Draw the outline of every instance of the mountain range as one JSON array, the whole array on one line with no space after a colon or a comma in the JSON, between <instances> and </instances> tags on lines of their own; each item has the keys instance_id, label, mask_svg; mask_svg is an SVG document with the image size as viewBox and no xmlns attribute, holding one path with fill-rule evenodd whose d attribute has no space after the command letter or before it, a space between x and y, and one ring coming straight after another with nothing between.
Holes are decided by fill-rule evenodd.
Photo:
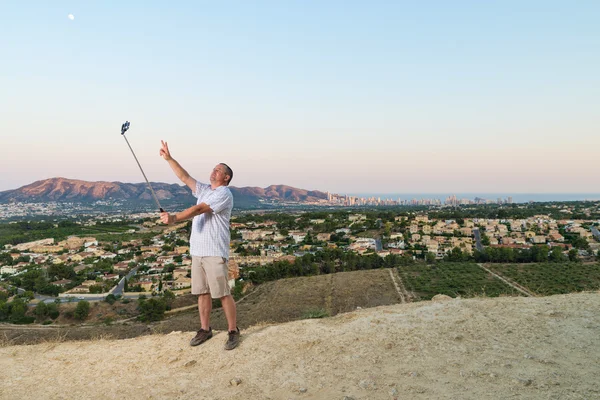
<instances>
[{"instance_id":1,"label":"mountain range","mask_svg":"<svg viewBox=\"0 0 600 400\"><path fill-rule=\"evenodd\" d=\"M37 181L17 189L0 192L0 203L4 203L16 201L27 202L46 202L50 201L67 202L85 202L101 200L122 200L134 202L145 202L152 201L151 193L146 183L129 183L100 181L94 182L58 177ZM295 202L312 202L328 198L327 194L319 191L310 191L283 185L272 185L265 188L253 187L230 187L236 205L247 205L258 204L262 200L280 202L288 201ZM187 202L194 202L190 189L182 185L157 182L152 182L151 185L160 201Z\"/></svg>"}]
</instances>

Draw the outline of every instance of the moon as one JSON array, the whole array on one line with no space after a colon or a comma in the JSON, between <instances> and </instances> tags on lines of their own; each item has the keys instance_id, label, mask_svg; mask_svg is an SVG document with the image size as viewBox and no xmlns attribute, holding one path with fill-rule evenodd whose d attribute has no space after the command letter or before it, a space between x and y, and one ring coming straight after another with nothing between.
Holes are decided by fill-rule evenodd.
<instances>
[{"instance_id":1,"label":"moon","mask_svg":"<svg viewBox=\"0 0 600 400\"><path fill-rule=\"evenodd\" d=\"M68 14L68 18L71 20L74 20L75 18L73 14Z\"/></svg>"}]
</instances>

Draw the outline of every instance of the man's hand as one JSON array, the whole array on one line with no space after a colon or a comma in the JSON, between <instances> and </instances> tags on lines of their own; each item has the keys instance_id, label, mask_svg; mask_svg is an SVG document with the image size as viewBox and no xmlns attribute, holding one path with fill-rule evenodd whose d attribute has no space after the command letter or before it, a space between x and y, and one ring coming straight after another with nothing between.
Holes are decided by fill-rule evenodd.
<instances>
[{"instance_id":1,"label":"man's hand","mask_svg":"<svg viewBox=\"0 0 600 400\"><path fill-rule=\"evenodd\" d=\"M159 153L161 157L167 161L171 160L172 158L170 154L170 153L167 142L165 142L161 140L161 143L162 145Z\"/></svg>"},{"instance_id":2,"label":"man's hand","mask_svg":"<svg viewBox=\"0 0 600 400\"><path fill-rule=\"evenodd\" d=\"M168 225L174 224L176 220L176 216L174 214L172 215L167 212L162 212L164 213L160 213L160 217L161 221L162 222Z\"/></svg>"}]
</instances>

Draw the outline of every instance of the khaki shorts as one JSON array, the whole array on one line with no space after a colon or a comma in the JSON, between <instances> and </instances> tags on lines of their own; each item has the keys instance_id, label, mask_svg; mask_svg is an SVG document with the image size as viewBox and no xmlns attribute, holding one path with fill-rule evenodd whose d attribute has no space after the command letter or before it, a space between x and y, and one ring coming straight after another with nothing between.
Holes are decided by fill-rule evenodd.
<instances>
[{"instance_id":1,"label":"khaki shorts","mask_svg":"<svg viewBox=\"0 0 600 400\"><path fill-rule=\"evenodd\" d=\"M202 257L192 256L192 285L191 290L192 294L205 294L210 293L211 297L215 299L230 295L230 290L228 282L228 271L227 260L222 257Z\"/></svg>"}]
</instances>

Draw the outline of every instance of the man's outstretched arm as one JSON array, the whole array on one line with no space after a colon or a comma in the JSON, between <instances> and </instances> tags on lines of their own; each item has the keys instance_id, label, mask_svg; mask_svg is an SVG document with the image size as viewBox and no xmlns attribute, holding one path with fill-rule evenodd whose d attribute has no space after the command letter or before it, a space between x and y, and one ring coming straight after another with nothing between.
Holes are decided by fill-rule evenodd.
<instances>
[{"instance_id":1,"label":"man's outstretched arm","mask_svg":"<svg viewBox=\"0 0 600 400\"><path fill-rule=\"evenodd\" d=\"M209 205L203 203L193 206L181 212L172 214L165 212L160 214L161 221L166 224L172 224L190 219L198 215L209 212L213 212Z\"/></svg>"}]
</instances>

